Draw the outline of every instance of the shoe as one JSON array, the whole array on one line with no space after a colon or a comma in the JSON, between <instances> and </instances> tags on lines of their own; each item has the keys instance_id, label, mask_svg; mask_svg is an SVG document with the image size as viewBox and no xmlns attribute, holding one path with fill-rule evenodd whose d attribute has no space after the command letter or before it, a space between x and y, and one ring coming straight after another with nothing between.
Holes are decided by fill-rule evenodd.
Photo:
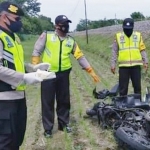
<instances>
[{"instance_id":1,"label":"shoe","mask_svg":"<svg viewBox=\"0 0 150 150\"><path fill-rule=\"evenodd\" d=\"M51 130L47 130L44 132L44 136L47 138L52 138L52 131Z\"/></svg>"},{"instance_id":2,"label":"shoe","mask_svg":"<svg viewBox=\"0 0 150 150\"><path fill-rule=\"evenodd\" d=\"M59 125L58 130L62 131L66 131L67 133L71 133L72 132L72 128L67 125L63 127L60 126Z\"/></svg>"},{"instance_id":3,"label":"shoe","mask_svg":"<svg viewBox=\"0 0 150 150\"><path fill-rule=\"evenodd\" d=\"M67 133L71 133L72 132L72 128L68 126L67 125L64 129Z\"/></svg>"}]
</instances>

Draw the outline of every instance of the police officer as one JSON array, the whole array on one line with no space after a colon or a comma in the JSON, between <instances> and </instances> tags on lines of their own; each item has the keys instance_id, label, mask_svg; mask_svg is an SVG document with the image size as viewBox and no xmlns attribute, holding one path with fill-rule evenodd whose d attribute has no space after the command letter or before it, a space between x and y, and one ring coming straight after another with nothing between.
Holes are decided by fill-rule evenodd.
<instances>
[{"instance_id":1,"label":"police officer","mask_svg":"<svg viewBox=\"0 0 150 150\"><path fill-rule=\"evenodd\" d=\"M18 150L23 141L26 128L27 110L26 106L25 91L25 85L28 84L38 83L44 80L37 76L37 72L29 73L25 73L23 50L23 49L18 36L14 33L20 31L22 24L20 17L24 15L23 11L16 5L12 3L6 1L1 3L0 4L0 150ZM40 68L42 66L38 65L40 66L36 66L36 69Z\"/></svg>"},{"instance_id":2,"label":"police officer","mask_svg":"<svg viewBox=\"0 0 150 150\"><path fill-rule=\"evenodd\" d=\"M147 72L148 66L148 60L147 55L145 50L146 48L142 38L141 32L133 31L134 27L134 20L131 18L126 18L123 22L123 32L120 32L116 34L115 39L113 45L112 52L111 67L111 71L114 75L115 73L116 63L118 60L119 68L119 90L120 96L122 96L127 95L128 91L129 78L130 79L131 79L135 94L141 94L141 66L143 65Z\"/></svg>"},{"instance_id":3,"label":"police officer","mask_svg":"<svg viewBox=\"0 0 150 150\"><path fill-rule=\"evenodd\" d=\"M36 42L34 48L32 56L32 63L37 65L40 61L40 57L42 54L42 61L44 62L48 62L51 66L51 71L55 72L56 74L56 79L50 80L45 81L41 83L41 90L42 112L42 119L45 132L44 133L45 137L51 137L52 135L52 131L54 123L54 109L55 99L56 97L57 106L56 110L58 119L58 130L63 131L65 130L67 133L71 132L71 128L68 126L69 122L70 114L70 100L69 81L69 77L72 66L71 64L70 55L71 53L75 57L83 69L85 70L91 75L95 82L99 82L99 77L97 76L87 60L76 42L72 37L67 34L69 31L69 23L71 23L71 19L70 21L65 15L60 15L56 17L55 22L55 32L43 32Z\"/></svg>"}]
</instances>

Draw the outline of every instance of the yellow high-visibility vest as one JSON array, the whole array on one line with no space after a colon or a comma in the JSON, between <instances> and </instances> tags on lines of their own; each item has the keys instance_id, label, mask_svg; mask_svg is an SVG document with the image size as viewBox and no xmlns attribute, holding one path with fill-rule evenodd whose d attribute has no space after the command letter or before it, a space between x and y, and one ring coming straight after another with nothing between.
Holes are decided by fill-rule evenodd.
<instances>
[{"instance_id":1,"label":"yellow high-visibility vest","mask_svg":"<svg viewBox=\"0 0 150 150\"><path fill-rule=\"evenodd\" d=\"M0 31L0 38L2 41L4 46L3 49L3 66L14 70L18 72L25 73L24 62L24 57L23 48L20 42L20 41L19 37L15 34L15 42L8 34L4 33L6 32ZM25 85L21 85L19 86L14 90L26 90L25 89ZM7 84L7 86L11 86L10 87L12 86ZM2 80L1 82L3 82ZM3 85L2 83L1 85ZM8 88L10 89L9 87ZM12 89L13 90L15 89Z\"/></svg>"},{"instance_id":2,"label":"yellow high-visibility vest","mask_svg":"<svg viewBox=\"0 0 150 150\"><path fill-rule=\"evenodd\" d=\"M117 41L119 48L119 54L118 59L119 67L124 66L130 66L143 65L142 57L140 51L139 46L140 48L140 42L141 34L138 32L133 32L133 33L129 39L123 32L121 34L121 32L116 34Z\"/></svg>"},{"instance_id":3,"label":"yellow high-visibility vest","mask_svg":"<svg viewBox=\"0 0 150 150\"><path fill-rule=\"evenodd\" d=\"M47 39L45 49L43 53L43 57L42 60L43 62L47 62L51 64L51 68L50 70L54 72L64 71L70 69L72 66L70 58L70 55L73 49L74 44L74 40L73 38L69 36L62 41L60 41L58 36L55 33L47 32Z\"/></svg>"}]
</instances>

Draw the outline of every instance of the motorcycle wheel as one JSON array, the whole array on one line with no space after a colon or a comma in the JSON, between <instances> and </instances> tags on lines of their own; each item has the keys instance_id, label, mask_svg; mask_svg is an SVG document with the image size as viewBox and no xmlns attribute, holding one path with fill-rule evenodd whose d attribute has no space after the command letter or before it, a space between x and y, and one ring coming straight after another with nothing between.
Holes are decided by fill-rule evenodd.
<instances>
[{"instance_id":1,"label":"motorcycle wheel","mask_svg":"<svg viewBox=\"0 0 150 150\"><path fill-rule=\"evenodd\" d=\"M116 131L116 133L115 134L118 139L122 141L126 144L130 146L132 149L137 150L150 150L150 139L147 137L143 135L142 135L133 129L132 128L124 127L119 127Z\"/></svg>"}]
</instances>

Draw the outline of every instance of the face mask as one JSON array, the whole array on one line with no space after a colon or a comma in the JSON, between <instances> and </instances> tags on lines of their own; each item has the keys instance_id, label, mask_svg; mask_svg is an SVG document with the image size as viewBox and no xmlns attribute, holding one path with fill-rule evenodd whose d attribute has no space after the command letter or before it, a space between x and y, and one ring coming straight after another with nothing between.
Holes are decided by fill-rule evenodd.
<instances>
[{"instance_id":1,"label":"face mask","mask_svg":"<svg viewBox=\"0 0 150 150\"><path fill-rule=\"evenodd\" d=\"M69 31L69 24L64 24L66 25L59 25L60 28L58 29L64 33L68 33Z\"/></svg>"},{"instance_id":2,"label":"face mask","mask_svg":"<svg viewBox=\"0 0 150 150\"><path fill-rule=\"evenodd\" d=\"M123 29L124 33L128 36L126 37L130 37L132 35L133 31L133 29Z\"/></svg>"},{"instance_id":3,"label":"face mask","mask_svg":"<svg viewBox=\"0 0 150 150\"><path fill-rule=\"evenodd\" d=\"M22 22L19 20L13 21L11 20L7 17L10 22L10 25L6 24L9 29L13 32L19 32L21 30L22 26Z\"/></svg>"}]
</instances>

